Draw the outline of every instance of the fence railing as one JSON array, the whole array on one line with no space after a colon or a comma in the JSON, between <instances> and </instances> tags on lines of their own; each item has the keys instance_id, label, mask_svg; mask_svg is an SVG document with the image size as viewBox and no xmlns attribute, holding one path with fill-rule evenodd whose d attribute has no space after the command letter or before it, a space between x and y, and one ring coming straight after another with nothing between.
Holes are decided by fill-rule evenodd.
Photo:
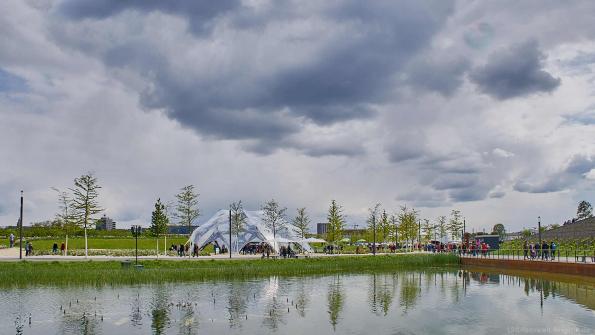
<instances>
[{"instance_id":1,"label":"fence railing","mask_svg":"<svg viewBox=\"0 0 595 335\"><path fill-rule=\"evenodd\" d=\"M459 254L462 257L469 257L495 259L505 259L516 260L537 261L560 262L581 263L595 263L595 250L583 250L579 249L575 250L535 250L513 249L461 250L457 249L450 252Z\"/></svg>"}]
</instances>

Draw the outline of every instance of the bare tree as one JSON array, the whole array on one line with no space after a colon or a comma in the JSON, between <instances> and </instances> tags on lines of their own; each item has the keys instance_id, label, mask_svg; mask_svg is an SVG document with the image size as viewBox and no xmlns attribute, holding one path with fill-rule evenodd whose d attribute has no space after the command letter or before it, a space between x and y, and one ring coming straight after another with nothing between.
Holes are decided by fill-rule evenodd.
<instances>
[{"instance_id":1,"label":"bare tree","mask_svg":"<svg viewBox=\"0 0 595 335\"><path fill-rule=\"evenodd\" d=\"M91 217L103 211L99 206L97 199L98 197L98 191L101 187L97 183L97 178L90 172L86 174L74 179L75 188L71 189L73 193L72 206L74 210L73 213L75 215L78 224L83 226L84 230L85 244L85 257L88 257L88 247L87 230L88 226L94 224L95 220Z\"/></svg>"},{"instance_id":2,"label":"bare tree","mask_svg":"<svg viewBox=\"0 0 595 335\"><path fill-rule=\"evenodd\" d=\"M65 234L65 245L64 256L66 256L68 251L68 239L69 233L75 228L76 224L75 217L73 211L74 211L72 202L72 198L68 192L59 190L58 188L52 187L52 189L58 193L59 212L56 214L56 218L59 223Z\"/></svg>"},{"instance_id":3,"label":"bare tree","mask_svg":"<svg viewBox=\"0 0 595 335\"><path fill-rule=\"evenodd\" d=\"M230 206L231 212L231 223L232 223L231 227L232 233L236 238L235 244L236 252L239 252L238 247L239 249L238 242L239 238L239 234L244 230L247 219L247 217L243 209L242 203L240 199L240 201L232 203ZM230 247L231 250L231 245ZM231 240L230 243L231 244Z\"/></svg>"},{"instance_id":4,"label":"bare tree","mask_svg":"<svg viewBox=\"0 0 595 335\"><path fill-rule=\"evenodd\" d=\"M181 189L180 193L176 195L177 201L176 212L176 216L179 220L179 223L188 227L188 234L190 237L191 232L192 224L200 215L200 211L198 205L198 198L199 194L194 192L194 185L187 185Z\"/></svg>"},{"instance_id":5,"label":"bare tree","mask_svg":"<svg viewBox=\"0 0 595 335\"><path fill-rule=\"evenodd\" d=\"M285 220L286 212L287 208L281 208L279 204L273 199L266 203L262 208L263 212L263 221L266 227L273 233L274 243L273 248L277 251L276 244L276 237L277 233L286 229L287 229Z\"/></svg>"},{"instance_id":6,"label":"bare tree","mask_svg":"<svg viewBox=\"0 0 595 335\"><path fill-rule=\"evenodd\" d=\"M298 208L296 217L292 220L293 225L296 229L301 238L304 239L306 238L306 235L309 230L310 219L306 212L306 208Z\"/></svg>"}]
</instances>

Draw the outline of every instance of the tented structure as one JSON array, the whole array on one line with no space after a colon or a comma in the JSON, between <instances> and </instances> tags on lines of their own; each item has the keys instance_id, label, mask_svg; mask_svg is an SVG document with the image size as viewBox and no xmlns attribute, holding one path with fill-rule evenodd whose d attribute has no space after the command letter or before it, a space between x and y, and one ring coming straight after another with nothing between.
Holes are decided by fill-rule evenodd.
<instances>
[{"instance_id":1,"label":"tented structure","mask_svg":"<svg viewBox=\"0 0 595 335\"><path fill-rule=\"evenodd\" d=\"M236 252L251 242L266 243L277 253L280 246L291 244L299 244L304 251L312 251L307 241L299 238L295 230L286 221L284 225L288 229L276 229L274 239L272 230L263 222L263 211L244 211L246 219L243 229L238 235L232 234L232 239L230 244L229 235L230 230L229 219L229 210L219 210L213 217L199 227L194 230L190 237L189 242L193 245L197 245L201 249L210 243L216 243L221 246L226 246L228 250L232 250Z\"/></svg>"}]
</instances>

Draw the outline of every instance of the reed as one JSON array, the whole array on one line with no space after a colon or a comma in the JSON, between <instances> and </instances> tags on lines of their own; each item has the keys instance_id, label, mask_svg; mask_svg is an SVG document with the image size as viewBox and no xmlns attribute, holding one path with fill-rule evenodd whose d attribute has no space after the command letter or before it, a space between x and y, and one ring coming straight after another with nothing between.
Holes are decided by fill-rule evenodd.
<instances>
[{"instance_id":1,"label":"reed","mask_svg":"<svg viewBox=\"0 0 595 335\"><path fill-rule=\"evenodd\" d=\"M190 260L178 261L158 260L142 261L143 269L123 268L120 262L112 261L96 261L46 262L40 261L4 262L0 268L0 287L18 287L34 285L49 285L56 286L81 284L98 286L111 285L201 281L219 279L243 279L267 276L294 276L339 273L348 273L383 272L404 269L420 269L450 266L458 266L458 256L443 254L413 254L409 255L348 256L299 259L215 260Z\"/></svg>"}]
</instances>

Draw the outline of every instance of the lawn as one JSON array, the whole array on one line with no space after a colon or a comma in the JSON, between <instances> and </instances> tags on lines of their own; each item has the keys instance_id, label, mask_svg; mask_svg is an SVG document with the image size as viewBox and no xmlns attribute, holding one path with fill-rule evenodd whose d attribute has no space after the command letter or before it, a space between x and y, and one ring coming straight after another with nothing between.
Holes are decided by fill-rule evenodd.
<instances>
[{"instance_id":1,"label":"lawn","mask_svg":"<svg viewBox=\"0 0 595 335\"><path fill-rule=\"evenodd\" d=\"M87 284L92 285L137 284L141 283L186 282L217 279L241 279L275 275L292 276L337 273L357 273L406 269L426 269L449 266L458 266L459 260L457 256L446 254L415 254L411 255L354 256L291 259L221 260L149 261L141 261L145 269L123 268L120 262L107 261L47 262L38 261L4 262L0 268L0 286L57 285Z\"/></svg>"},{"instance_id":2,"label":"lawn","mask_svg":"<svg viewBox=\"0 0 595 335\"><path fill-rule=\"evenodd\" d=\"M91 238L88 238L88 249L135 249L135 239L131 237L129 238L123 238L119 237L115 238L102 237L100 238L95 237ZM23 241L31 241L35 251L51 251L53 244L57 243L59 248L61 243L65 241L64 238L30 238ZM156 250L156 238L139 237L138 242L138 248L141 250ZM84 249L85 245L84 238L78 237L68 239L68 249ZM183 244L187 241L186 237L175 236L177 237L167 237L167 246L168 248L173 244ZM159 240L159 249L163 251L164 243L164 239L162 236Z\"/></svg>"}]
</instances>

